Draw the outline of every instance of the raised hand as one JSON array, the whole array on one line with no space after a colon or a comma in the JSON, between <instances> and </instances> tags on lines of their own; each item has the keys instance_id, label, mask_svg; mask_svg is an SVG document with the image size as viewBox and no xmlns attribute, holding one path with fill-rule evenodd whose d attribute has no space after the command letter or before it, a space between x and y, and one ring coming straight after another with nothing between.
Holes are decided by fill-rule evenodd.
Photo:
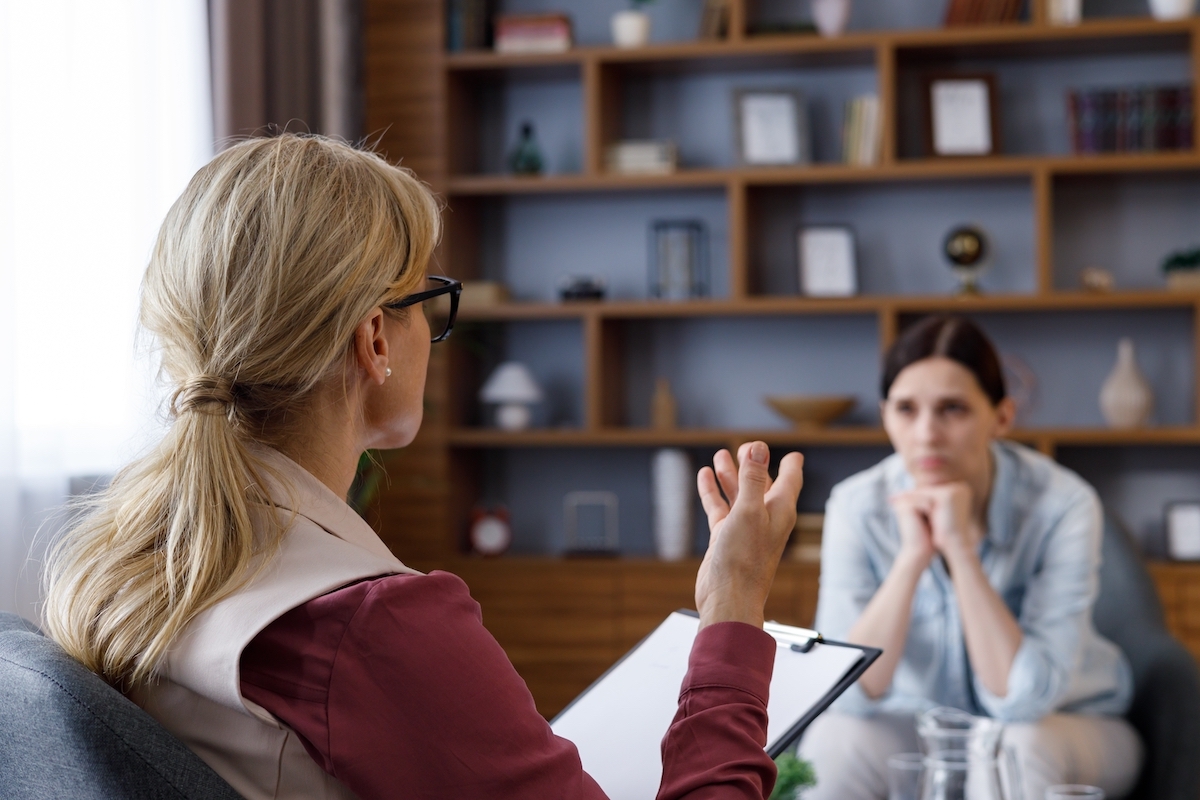
<instances>
[{"instance_id":1,"label":"raised hand","mask_svg":"<svg viewBox=\"0 0 1200 800\"><path fill-rule=\"evenodd\" d=\"M701 469L697 478L699 493L710 527L710 542L697 576L696 601L702 627L720 621L740 621L762 627L764 607L782 552L796 521L796 502L803 483L803 457L798 453L789 453L782 459L777 479L772 480L768 473L769 449L764 442L752 442L739 447L737 465L727 450L720 450L714 458L714 466Z\"/></svg>"}]
</instances>

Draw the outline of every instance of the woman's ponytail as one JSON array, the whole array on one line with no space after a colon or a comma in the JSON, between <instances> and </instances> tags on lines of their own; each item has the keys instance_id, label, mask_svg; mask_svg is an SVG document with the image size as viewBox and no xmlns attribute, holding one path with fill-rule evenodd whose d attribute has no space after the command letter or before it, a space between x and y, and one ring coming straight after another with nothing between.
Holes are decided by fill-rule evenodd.
<instances>
[{"instance_id":1,"label":"woman's ponytail","mask_svg":"<svg viewBox=\"0 0 1200 800\"><path fill-rule=\"evenodd\" d=\"M169 432L153 450L118 473L108 488L88 501L50 555L44 621L47 632L82 663L124 690L148 680L176 637L197 614L238 588L275 549L283 532L264 485L264 467L254 456L254 442L270 445L285 437L315 386L340 377L355 327L375 308L416 290L440 232L437 204L428 190L408 172L376 156L321 137L284 136L243 142L223 152L195 176L162 225L143 285L141 321L160 344L164 374L174 379Z\"/></svg>"}]
</instances>

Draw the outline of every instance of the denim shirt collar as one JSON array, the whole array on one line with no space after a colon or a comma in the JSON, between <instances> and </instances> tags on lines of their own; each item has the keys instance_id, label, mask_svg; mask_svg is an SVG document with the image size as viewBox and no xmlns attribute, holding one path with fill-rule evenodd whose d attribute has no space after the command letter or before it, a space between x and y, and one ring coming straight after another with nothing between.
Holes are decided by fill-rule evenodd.
<instances>
[{"instance_id":1,"label":"denim shirt collar","mask_svg":"<svg viewBox=\"0 0 1200 800\"><path fill-rule=\"evenodd\" d=\"M991 490L988 504L986 540L991 546L1001 549L1008 549L1015 534L1012 523L1014 489L1017 473L1014 454L998 441L991 441L990 448L994 471Z\"/></svg>"}]
</instances>

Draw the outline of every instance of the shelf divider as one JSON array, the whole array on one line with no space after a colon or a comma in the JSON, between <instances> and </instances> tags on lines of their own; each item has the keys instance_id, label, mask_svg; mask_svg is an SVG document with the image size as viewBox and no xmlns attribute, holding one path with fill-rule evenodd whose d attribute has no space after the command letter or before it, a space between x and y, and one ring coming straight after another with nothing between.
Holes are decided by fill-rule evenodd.
<instances>
[{"instance_id":1,"label":"shelf divider","mask_svg":"<svg viewBox=\"0 0 1200 800\"><path fill-rule=\"evenodd\" d=\"M1035 231L1036 284L1038 293L1049 294L1054 290L1054 258L1053 229L1054 225L1053 202L1053 179L1048 169L1040 168L1033 172L1033 212Z\"/></svg>"},{"instance_id":2,"label":"shelf divider","mask_svg":"<svg viewBox=\"0 0 1200 800\"><path fill-rule=\"evenodd\" d=\"M880 359L884 357L898 336L898 315L895 306L889 303L884 303L878 309L878 328L880 340Z\"/></svg>"},{"instance_id":3,"label":"shelf divider","mask_svg":"<svg viewBox=\"0 0 1200 800\"><path fill-rule=\"evenodd\" d=\"M727 184L727 204L729 221L728 250L730 296L735 302L748 299L751 291L749 272L750 268L750 238L749 231L750 221L748 209L748 189L744 180L734 179Z\"/></svg>"},{"instance_id":4,"label":"shelf divider","mask_svg":"<svg viewBox=\"0 0 1200 800\"><path fill-rule=\"evenodd\" d=\"M879 102L881 146L880 151L880 164L891 165L896 162L898 149L899 125L899 115L897 110L896 49L892 42L882 42L876 49L877 90Z\"/></svg>"},{"instance_id":5,"label":"shelf divider","mask_svg":"<svg viewBox=\"0 0 1200 800\"><path fill-rule=\"evenodd\" d=\"M584 361L585 366L584 404L585 428L589 433L603 434L605 430L623 425L624 407L623 326L607 320L593 310L583 316Z\"/></svg>"}]
</instances>

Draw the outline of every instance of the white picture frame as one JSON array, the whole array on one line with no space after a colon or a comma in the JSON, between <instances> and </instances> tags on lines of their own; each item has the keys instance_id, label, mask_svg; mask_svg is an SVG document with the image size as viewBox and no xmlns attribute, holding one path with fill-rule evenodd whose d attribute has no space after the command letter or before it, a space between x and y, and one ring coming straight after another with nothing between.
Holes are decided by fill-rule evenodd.
<instances>
[{"instance_id":1,"label":"white picture frame","mask_svg":"<svg viewBox=\"0 0 1200 800\"><path fill-rule=\"evenodd\" d=\"M797 229L797 261L800 291L802 295L812 297L848 297L858 294L856 255L853 231L848 226L803 226Z\"/></svg>"},{"instance_id":2,"label":"white picture frame","mask_svg":"<svg viewBox=\"0 0 1200 800\"><path fill-rule=\"evenodd\" d=\"M739 89L734 92L735 137L739 164L751 166L773 166L807 164L811 159L811 150L806 102L802 93L788 89Z\"/></svg>"},{"instance_id":3,"label":"white picture frame","mask_svg":"<svg viewBox=\"0 0 1200 800\"><path fill-rule=\"evenodd\" d=\"M926 79L927 125L929 155L940 157L979 157L995 155L999 153L996 86L995 77L989 74L930 76Z\"/></svg>"}]
</instances>

